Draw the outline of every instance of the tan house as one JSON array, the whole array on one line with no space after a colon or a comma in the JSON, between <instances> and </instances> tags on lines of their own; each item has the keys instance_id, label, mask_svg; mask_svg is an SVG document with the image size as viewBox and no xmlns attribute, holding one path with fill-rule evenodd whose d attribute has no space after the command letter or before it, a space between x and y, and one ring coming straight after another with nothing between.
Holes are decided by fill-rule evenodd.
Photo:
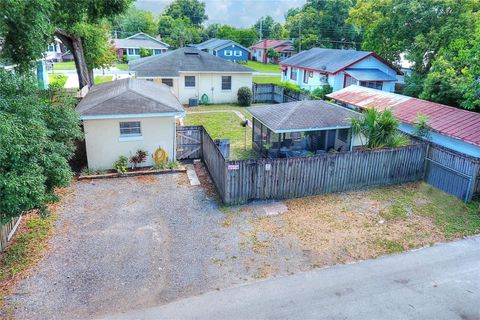
<instances>
[{"instance_id":1,"label":"tan house","mask_svg":"<svg viewBox=\"0 0 480 320\"><path fill-rule=\"evenodd\" d=\"M194 48L187 47L168 52L162 55L143 58L133 61L129 63L129 70L134 71L137 79L143 79L165 84L171 87L182 104L188 104L190 99L196 99L201 101L215 104L226 103L237 103L237 93L239 88L244 87L252 88L252 70L238 63L231 62Z\"/></svg>"},{"instance_id":2,"label":"tan house","mask_svg":"<svg viewBox=\"0 0 480 320\"><path fill-rule=\"evenodd\" d=\"M110 169L115 161L122 155L130 158L137 150L141 149L148 152L147 160L142 166L149 166L153 164L153 156L160 147L166 152L169 159L176 160L176 118L184 116L184 109L168 86L147 81L129 78L97 85L80 101L75 110L80 113L84 127L88 166L91 169Z\"/></svg>"}]
</instances>

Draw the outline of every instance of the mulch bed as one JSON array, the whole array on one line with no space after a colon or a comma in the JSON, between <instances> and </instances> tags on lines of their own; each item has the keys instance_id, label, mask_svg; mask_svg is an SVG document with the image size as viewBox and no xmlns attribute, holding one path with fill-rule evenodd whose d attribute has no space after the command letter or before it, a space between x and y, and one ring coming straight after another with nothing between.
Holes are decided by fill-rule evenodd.
<instances>
[{"instance_id":1,"label":"mulch bed","mask_svg":"<svg viewBox=\"0 0 480 320\"><path fill-rule=\"evenodd\" d=\"M106 178L116 178L136 176L150 175L159 174L164 174L173 173L186 172L186 168L179 168L181 169L155 170L156 169L139 170L129 171L123 174L121 174L116 172L94 175L80 175L77 180L105 179Z\"/></svg>"}]
</instances>

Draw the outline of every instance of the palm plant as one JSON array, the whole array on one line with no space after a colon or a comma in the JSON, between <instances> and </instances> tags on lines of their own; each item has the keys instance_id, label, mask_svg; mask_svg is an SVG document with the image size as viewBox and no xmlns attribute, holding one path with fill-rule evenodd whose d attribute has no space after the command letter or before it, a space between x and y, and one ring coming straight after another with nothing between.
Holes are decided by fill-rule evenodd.
<instances>
[{"instance_id":1,"label":"palm plant","mask_svg":"<svg viewBox=\"0 0 480 320\"><path fill-rule=\"evenodd\" d=\"M393 148L403 146L408 144L409 140L402 134L398 130L400 122L395 118L392 112L388 109L381 112L371 108L365 111L362 117L352 119L352 132L360 137L360 139L366 138L366 143L361 142L369 149L388 148Z\"/></svg>"}]
</instances>

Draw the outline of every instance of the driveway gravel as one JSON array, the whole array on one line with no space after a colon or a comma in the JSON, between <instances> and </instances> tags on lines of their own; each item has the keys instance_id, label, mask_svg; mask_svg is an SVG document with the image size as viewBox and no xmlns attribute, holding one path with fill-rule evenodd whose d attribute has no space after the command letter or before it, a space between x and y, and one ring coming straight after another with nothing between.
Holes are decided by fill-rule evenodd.
<instances>
[{"instance_id":1,"label":"driveway gravel","mask_svg":"<svg viewBox=\"0 0 480 320\"><path fill-rule=\"evenodd\" d=\"M262 204L232 209L223 208L199 186L190 186L185 173L163 175L84 181L73 183L71 193L63 199L58 211L57 224L46 255L33 271L30 277L21 281L7 300L8 305L15 307L15 316L19 319L74 319L95 318L166 303L182 298L251 281L273 275L290 274L310 267L308 259L295 241L269 239L270 235L254 230L253 218L266 214Z\"/></svg>"}]
</instances>

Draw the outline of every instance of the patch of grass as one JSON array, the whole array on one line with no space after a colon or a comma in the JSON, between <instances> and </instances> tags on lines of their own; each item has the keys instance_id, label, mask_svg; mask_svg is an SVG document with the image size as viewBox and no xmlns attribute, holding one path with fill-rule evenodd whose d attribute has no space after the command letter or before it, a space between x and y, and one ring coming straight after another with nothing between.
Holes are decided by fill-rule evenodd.
<instances>
[{"instance_id":1,"label":"patch of grass","mask_svg":"<svg viewBox=\"0 0 480 320\"><path fill-rule=\"evenodd\" d=\"M66 62L57 62L53 64L53 69L56 70L74 70L76 69L74 61L70 61Z\"/></svg>"},{"instance_id":2,"label":"patch of grass","mask_svg":"<svg viewBox=\"0 0 480 320\"><path fill-rule=\"evenodd\" d=\"M245 117L251 121L252 121L252 117L250 113L247 112L246 108L241 106L229 104L221 104L217 105L203 105L196 107L187 107L186 109L187 113L189 112L208 111L229 110L235 110L241 112Z\"/></svg>"},{"instance_id":3,"label":"patch of grass","mask_svg":"<svg viewBox=\"0 0 480 320\"><path fill-rule=\"evenodd\" d=\"M395 219L406 219L408 215L408 211L407 210L403 205L399 204L395 204L390 206L381 212L381 214L385 219L387 221Z\"/></svg>"},{"instance_id":4,"label":"patch of grass","mask_svg":"<svg viewBox=\"0 0 480 320\"><path fill-rule=\"evenodd\" d=\"M259 75L253 77L253 82L259 84L276 84L280 85L281 83L281 76L263 76Z\"/></svg>"},{"instance_id":5,"label":"patch of grass","mask_svg":"<svg viewBox=\"0 0 480 320\"><path fill-rule=\"evenodd\" d=\"M59 87L64 87L68 78L66 75L60 74L49 74L48 76L49 82L49 84L56 85L61 86Z\"/></svg>"},{"instance_id":6,"label":"patch of grass","mask_svg":"<svg viewBox=\"0 0 480 320\"><path fill-rule=\"evenodd\" d=\"M100 76L95 76L94 81L95 84L99 84L107 82L111 82L113 80L113 76L111 75L98 75Z\"/></svg>"},{"instance_id":7,"label":"patch of grass","mask_svg":"<svg viewBox=\"0 0 480 320\"><path fill-rule=\"evenodd\" d=\"M226 113L219 112L217 113L189 114L188 112L185 118L185 125L203 125L213 139L218 139L222 138L226 139L230 139L230 159L235 160L251 159L256 154L252 149L252 129L248 127L242 127L240 118L236 115L232 113ZM245 131L246 133L246 141L245 138Z\"/></svg>"},{"instance_id":8,"label":"patch of grass","mask_svg":"<svg viewBox=\"0 0 480 320\"><path fill-rule=\"evenodd\" d=\"M128 64L124 63L120 63L116 64L113 66L120 70L124 71L128 70Z\"/></svg>"},{"instance_id":9,"label":"patch of grass","mask_svg":"<svg viewBox=\"0 0 480 320\"><path fill-rule=\"evenodd\" d=\"M32 213L24 217L21 225L18 230L14 238L5 251L0 257L0 309L4 309L4 299L9 293L12 288L18 274L26 270L40 259L44 250L47 245L48 239L56 219L56 214L51 214L43 218L37 214Z\"/></svg>"},{"instance_id":10,"label":"patch of grass","mask_svg":"<svg viewBox=\"0 0 480 320\"><path fill-rule=\"evenodd\" d=\"M392 240L382 239L377 239L375 242L376 245L387 254L390 254L399 253L405 250L404 249L402 245L398 242Z\"/></svg>"},{"instance_id":11,"label":"patch of grass","mask_svg":"<svg viewBox=\"0 0 480 320\"><path fill-rule=\"evenodd\" d=\"M246 65L247 67L259 72L263 72L280 73L281 71L280 66L275 64L265 64L258 62L249 60Z\"/></svg>"}]
</instances>

